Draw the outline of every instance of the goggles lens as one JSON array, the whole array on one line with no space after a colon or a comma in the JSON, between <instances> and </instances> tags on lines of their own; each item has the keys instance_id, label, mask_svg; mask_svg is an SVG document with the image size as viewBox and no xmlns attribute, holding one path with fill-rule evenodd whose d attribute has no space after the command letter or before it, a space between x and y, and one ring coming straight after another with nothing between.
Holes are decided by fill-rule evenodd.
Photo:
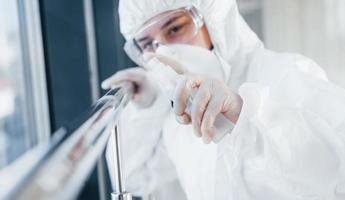
<instances>
[{"instance_id":1,"label":"goggles lens","mask_svg":"<svg viewBox=\"0 0 345 200\"><path fill-rule=\"evenodd\" d=\"M186 43L190 41L197 33L197 28L192 15L188 12L184 11L175 12L140 31L134 39L141 51L146 52L154 51L157 48L158 44L167 44Z\"/></svg>"},{"instance_id":2,"label":"goggles lens","mask_svg":"<svg viewBox=\"0 0 345 200\"><path fill-rule=\"evenodd\" d=\"M127 54L135 61L139 60L138 56L146 52L153 52L157 49L160 44L166 45L173 44L186 44L190 42L197 34L199 30L203 23L202 21L202 17L199 15L194 7L188 7L164 13L158 17L154 17L140 28L135 36L131 41L126 44L125 49Z\"/></svg>"}]
</instances>

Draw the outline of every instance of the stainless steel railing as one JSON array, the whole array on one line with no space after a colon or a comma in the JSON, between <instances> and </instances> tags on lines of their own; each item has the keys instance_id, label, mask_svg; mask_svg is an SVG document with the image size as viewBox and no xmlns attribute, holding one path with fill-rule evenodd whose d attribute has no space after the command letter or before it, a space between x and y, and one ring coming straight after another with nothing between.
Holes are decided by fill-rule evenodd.
<instances>
[{"instance_id":1,"label":"stainless steel railing","mask_svg":"<svg viewBox=\"0 0 345 200\"><path fill-rule=\"evenodd\" d=\"M38 200L55 199L59 200L64 199L75 199L89 176L97 161L101 156L105 148L110 137L115 140L116 148L116 152L114 152L114 160L117 167L114 180L117 180L117 184L116 192L112 194L112 198L118 200L131 200L131 195L124 190L121 168L121 157L120 136L117 130L117 123L120 115L132 96L133 92L133 88L129 85L123 85L122 87L111 90L106 95L99 99L83 119L79 120L75 125L63 127L56 132L51 140L30 152L33 156L26 156L25 160L19 161L22 163L30 163L28 166L16 181L0 192L0 199L17 200ZM15 176L16 170L7 170Z\"/></svg>"}]
</instances>

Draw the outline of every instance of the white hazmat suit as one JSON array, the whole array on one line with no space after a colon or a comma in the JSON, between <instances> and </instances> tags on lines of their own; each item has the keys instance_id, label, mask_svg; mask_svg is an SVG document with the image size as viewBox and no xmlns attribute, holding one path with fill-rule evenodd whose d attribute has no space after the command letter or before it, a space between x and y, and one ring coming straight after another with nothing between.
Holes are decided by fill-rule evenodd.
<instances>
[{"instance_id":1,"label":"white hazmat suit","mask_svg":"<svg viewBox=\"0 0 345 200\"><path fill-rule=\"evenodd\" d=\"M223 68L228 86L241 95L243 103L241 114L231 134L225 137L220 143L205 145L192 134L193 127L178 124L171 112L169 101L160 95L149 109L138 109L133 104L129 104L120 120L120 130L122 135L125 177L127 190L137 195L156 194L157 199L220 200L232 199L241 200L257 199L288 200L296 199L329 200L345 199L345 91L328 82L325 73L311 60L300 55L273 52L267 49L248 26L240 15L235 0L121 0L119 8L121 31L127 39L131 38L140 25L152 17L167 10L193 5L202 13L214 47L214 51L221 56L224 63ZM107 152L111 175L114 168L110 155L114 144L110 141Z\"/></svg>"}]
</instances>

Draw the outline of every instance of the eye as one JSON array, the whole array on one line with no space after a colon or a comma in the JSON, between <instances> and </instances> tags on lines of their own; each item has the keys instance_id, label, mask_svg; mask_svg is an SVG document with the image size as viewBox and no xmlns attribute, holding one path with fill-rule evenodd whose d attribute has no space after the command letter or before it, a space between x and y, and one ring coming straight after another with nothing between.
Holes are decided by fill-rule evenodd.
<instances>
[{"instance_id":1,"label":"eye","mask_svg":"<svg viewBox=\"0 0 345 200\"><path fill-rule=\"evenodd\" d=\"M143 48L142 46L143 50L148 50L153 48L153 41L149 41L149 42L144 43Z\"/></svg>"},{"instance_id":2,"label":"eye","mask_svg":"<svg viewBox=\"0 0 345 200\"><path fill-rule=\"evenodd\" d=\"M183 27L183 25L180 25L172 27L169 31L169 35L172 35L178 33Z\"/></svg>"}]
</instances>

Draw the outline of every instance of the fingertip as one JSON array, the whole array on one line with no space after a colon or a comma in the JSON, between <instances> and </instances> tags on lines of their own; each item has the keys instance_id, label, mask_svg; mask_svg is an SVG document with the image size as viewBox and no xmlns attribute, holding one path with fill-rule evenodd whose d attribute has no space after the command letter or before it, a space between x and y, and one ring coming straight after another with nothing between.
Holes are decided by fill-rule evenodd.
<instances>
[{"instance_id":1,"label":"fingertip","mask_svg":"<svg viewBox=\"0 0 345 200\"><path fill-rule=\"evenodd\" d=\"M207 144L208 144L213 140L214 134L215 131L213 127L210 127L203 131L202 135L204 143Z\"/></svg>"},{"instance_id":2,"label":"fingertip","mask_svg":"<svg viewBox=\"0 0 345 200\"><path fill-rule=\"evenodd\" d=\"M176 120L181 124L185 124L185 125L190 123L191 121L190 117L188 115L184 114L182 115L178 115L176 116Z\"/></svg>"},{"instance_id":3,"label":"fingertip","mask_svg":"<svg viewBox=\"0 0 345 200\"><path fill-rule=\"evenodd\" d=\"M151 59L155 56L155 54L151 52L145 52L143 55L143 60L146 62Z\"/></svg>"},{"instance_id":4,"label":"fingertip","mask_svg":"<svg viewBox=\"0 0 345 200\"><path fill-rule=\"evenodd\" d=\"M177 98L172 98L175 100L172 100L172 107L173 111L176 116L182 116L184 114L186 107L183 105L181 100L177 100Z\"/></svg>"},{"instance_id":5,"label":"fingertip","mask_svg":"<svg viewBox=\"0 0 345 200\"><path fill-rule=\"evenodd\" d=\"M191 119L193 127L194 132L197 137L201 137L202 135L200 127L200 124L194 116L194 119L191 115Z\"/></svg>"},{"instance_id":6,"label":"fingertip","mask_svg":"<svg viewBox=\"0 0 345 200\"><path fill-rule=\"evenodd\" d=\"M101 84L101 88L104 90L106 90L110 88L110 86L108 82L107 81L103 81Z\"/></svg>"},{"instance_id":7,"label":"fingertip","mask_svg":"<svg viewBox=\"0 0 345 200\"><path fill-rule=\"evenodd\" d=\"M193 131L196 137L200 138L201 137L201 133L194 127L194 131Z\"/></svg>"},{"instance_id":8,"label":"fingertip","mask_svg":"<svg viewBox=\"0 0 345 200\"><path fill-rule=\"evenodd\" d=\"M209 144L211 141L211 139L207 134L202 137L204 144Z\"/></svg>"}]
</instances>

